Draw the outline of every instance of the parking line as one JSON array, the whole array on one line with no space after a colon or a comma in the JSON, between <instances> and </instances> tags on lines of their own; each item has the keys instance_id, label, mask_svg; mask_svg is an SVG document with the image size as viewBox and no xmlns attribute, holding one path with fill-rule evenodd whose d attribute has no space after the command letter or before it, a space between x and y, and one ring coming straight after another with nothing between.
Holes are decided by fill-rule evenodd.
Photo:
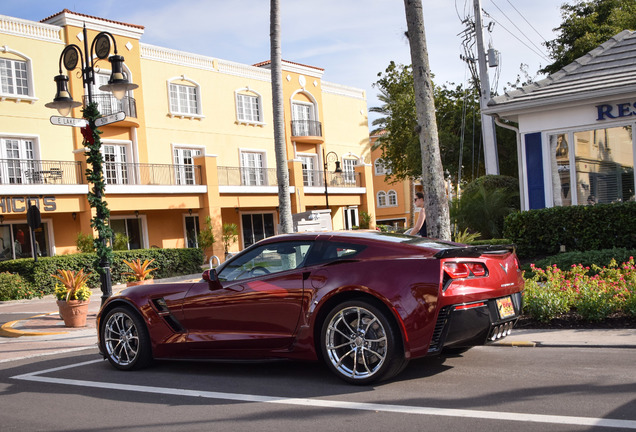
<instances>
[{"instance_id":1,"label":"parking line","mask_svg":"<svg viewBox=\"0 0 636 432\"><path fill-rule=\"evenodd\" d=\"M123 391L225 400L245 402L265 403L311 407L408 414L513 421L585 426L605 427L636 430L636 421L615 419L534 414L457 409L366 403L307 398L290 398L231 393L179 389L164 387L146 386L46 377L41 375L104 361L100 359L14 376L10 378L14 379L56 384Z\"/></svg>"}]
</instances>

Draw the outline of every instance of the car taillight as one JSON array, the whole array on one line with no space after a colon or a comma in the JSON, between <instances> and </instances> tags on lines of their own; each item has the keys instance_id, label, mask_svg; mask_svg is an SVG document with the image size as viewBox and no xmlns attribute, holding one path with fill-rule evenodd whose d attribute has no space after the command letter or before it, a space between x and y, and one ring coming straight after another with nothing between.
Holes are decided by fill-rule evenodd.
<instances>
[{"instance_id":1,"label":"car taillight","mask_svg":"<svg viewBox=\"0 0 636 432\"><path fill-rule=\"evenodd\" d=\"M467 277L470 275L470 271L467 265L463 263L450 262L446 262L444 265L444 269L449 276L454 279Z\"/></svg>"},{"instance_id":2,"label":"car taillight","mask_svg":"<svg viewBox=\"0 0 636 432\"><path fill-rule=\"evenodd\" d=\"M470 276L479 277L486 276L487 270L484 264L480 263L447 262L445 262L443 266L445 271L449 277L453 279L466 278Z\"/></svg>"}]
</instances>

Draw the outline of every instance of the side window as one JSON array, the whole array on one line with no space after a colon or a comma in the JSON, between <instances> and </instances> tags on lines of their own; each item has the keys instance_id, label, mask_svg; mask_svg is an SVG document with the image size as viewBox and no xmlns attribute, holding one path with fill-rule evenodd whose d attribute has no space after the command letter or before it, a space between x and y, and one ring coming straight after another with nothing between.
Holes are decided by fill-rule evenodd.
<instances>
[{"instance_id":1,"label":"side window","mask_svg":"<svg viewBox=\"0 0 636 432\"><path fill-rule=\"evenodd\" d=\"M264 245L257 248L237 258L224 267L219 274L219 281L234 281L259 276L276 273L303 267L305 263L305 259L311 248L314 242L287 242Z\"/></svg>"},{"instance_id":2,"label":"side window","mask_svg":"<svg viewBox=\"0 0 636 432\"><path fill-rule=\"evenodd\" d=\"M322 242L320 246L319 252L312 254L311 262L306 265L314 265L336 261L343 259L352 259L366 249L366 246L358 244L338 242Z\"/></svg>"}]
</instances>

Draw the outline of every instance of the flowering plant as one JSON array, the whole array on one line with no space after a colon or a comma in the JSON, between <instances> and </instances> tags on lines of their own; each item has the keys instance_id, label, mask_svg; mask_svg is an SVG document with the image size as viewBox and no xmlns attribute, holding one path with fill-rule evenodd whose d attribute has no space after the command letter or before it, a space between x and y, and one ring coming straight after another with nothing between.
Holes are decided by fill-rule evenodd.
<instances>
[{"instance_id":1,"label":"flowering plant","mask_svg":"<svg viewBox=\"0 0 636 432\"><path fill-rule=\"evenodd\" d=\"M81 269L77 272L70 270L66 270L58 269L58 274L50 275L59 280L62 284L56 284L55 289L56 299L65 301L74 300L79 300L84 301L89 299L92 293L90 289L88 288L87 283L91 273L84 273L84 269Z\"/></svg>"},{"instance_id":2,"label":"flowering plant","mask_svg":"<svg viewBox=\"0 0 636 432\"><path fill-rule=\"evenodd\" d=\"M150 264L154 261L154 259L150 260L150 261L146 259L142 264L140 259L130 261L122 260L133 272L124 272L123 274L131 276L131 280L140 281L148 279L153 277L149 274L158 268L148 268Z\"/></svg>"},{"instance_id":3,"label":"flowering plant","mask_svg":"<svg viewBox=\"0 0 636 432\"><path fill-rule=\"evenodd\" d=\"M574 265L567 271L563 271L555 265L542 269L531 265L534 275L526 281L524 296L524 310L535 319L546 322L564 313L574 311L587 320L594 321L600 321L615 313L622 313L630 315L636 315L636 269L634 258L630 257L629 261L619 264L613 259L607 267ZM590 276L590 272L597 273Z\"/></svg>"}]
</instances>

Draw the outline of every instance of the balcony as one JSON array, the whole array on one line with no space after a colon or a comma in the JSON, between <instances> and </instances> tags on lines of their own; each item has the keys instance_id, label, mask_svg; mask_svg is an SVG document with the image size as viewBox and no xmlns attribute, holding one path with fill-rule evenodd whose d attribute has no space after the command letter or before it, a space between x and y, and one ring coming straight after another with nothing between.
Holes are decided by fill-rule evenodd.
<instances>
[{"instance_id":1,"label":"balcony","mask_svg":"<svg viewBox=\"0 0 636 432\"><path fill-rule=\"evenodd\" d=\"M137 118L136 106L136 102L134 98L126 96L120 100L116 99L114 96L107 94L92 95L93 101L97 103L99 112L103 116L114 114L118 112L125 112L126 117ZM88 105L88 96L84 96L84 106Z\"/></svg>"},{"instance_id":2,"label":"balcony","mask_svg":"<svg viewBox=\"0 0 636 432\"><path fill-rule=\"evenodd\" d=\"M256 168L230 167L218 167L219 186L278 186L276 169Z\"/></svg>"},{"instance_id":3,"label":"balcony","mask_svg":"<svg viewBox=\"0 0 636 432\"><path fill-rule=\"evenodd\" d=\"M292 137L296 138L296 141L311 143L320 143L324 142L322 135L322 129L321 122L308 120L291 120L291 127Z\"/></svg>"},{"instance_id":4,"label":"balcony","mask_svg":"<svg viewBox=\"0 0 636 432\"><path fill-rule=\"evenodd\" d=\"M84 183L82 163L78 161L62 161L19 159L0 159L0 185L23 185L40 184L63 185L76 185Z\"/></svg>"},{"instance_id":5,"label":"balcony","mask_svg":"<svg viewBox=\"0 0 636 432\"><path fill-rule=\"evenodd\" d=\"M331 188L333 187L338 188L357 188L361 187L361 173L351 172L340 172L342 173L327 172L327 186ZM303 182L305 187L324 187L324 171L317 171L303 170Z\"/></svg>"},{"instance_id":6,"label":"balcony","mask_svg":"<svg viewBox=\"0 0 636 432\"><path fill-rule=\"evenodd\" d=\"M103 166L104 170L104 177L107 185L176 185L180 186L187 185L202 185L201 166L195 165L151 164L105 162Z\"/></svg>"}]
</instances>

